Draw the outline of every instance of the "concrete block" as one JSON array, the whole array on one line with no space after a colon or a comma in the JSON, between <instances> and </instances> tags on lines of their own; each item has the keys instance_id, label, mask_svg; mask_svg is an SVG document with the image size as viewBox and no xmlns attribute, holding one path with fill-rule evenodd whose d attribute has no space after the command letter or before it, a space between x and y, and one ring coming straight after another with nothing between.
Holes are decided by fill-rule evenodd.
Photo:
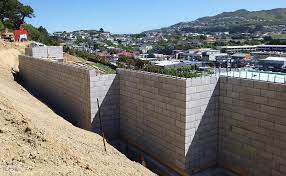
<instances>
[{"instance_id":1,"label":"concrete block","mask_svg":"<svg viewBox=\"0 0 286 176\"><path fill-rule=\"evenodd\" d=\"M27 59L25 64L20 64L20 68L27 68L22 75L32 75L28 78L38 81L37 85L44 91L50 92L49 87L45 87L45 82L54 85L59 91L50 91L56 96L61 95L60 90L70 89L64 95L71 104L70 107L82 107L86 114L91 113L92 120L98 111L96 107L96 97L100 97L102 114L109 133L114 134L119 128L119 122L112 124L113 120L120 116L120 134L128 139L145 147L152 152L163 158L168 158L172 155L172 160L185 160L185 165L189 167L187 162L199 165L215 159L217 155L239 166L255 168L260 168L260 165L270 159L274 161L278 160L272 154L278 155L283 152L279 147L284 148L286 139L283 134L286 133L285 106L283 87L268 82L268 87L263 83L256 83L256 81L243 80L234 78L219 78L220 86L216 86L215 78L176 79L168 76L143 72L129 71L118 69L118 78L114 75L85 79L81 79L86 72L79 68L63 69L64 65L59 66L45 61L36 61ZM39 74L33 75L29 68L35 68ZM84 97L90 95L90 102L86 102ZM112 84L119 84L116 88L111 88ZM90 87L91 91L82 91ZM217 154L217 146L221 147ZM285 162L280 157L279 162ZM250 174L256 174L249 169ZM117 83L112 79L119 79ZM60 83L65 80L64 86ZM79 79L74 79L77 74ZM148 149L150 145L155 147ZM179 150L176 154L176 146ZM83 83L87 80L92 82ZM265 152L260 154L261 150ZM62 74L61 70L65 70Z\"/></svg>"},{"instance_id":2,"label":"concrete block","mask_svg":"<svg viewBox=\"0 0 286 176\"><path fill-rule=\"evenodd\" d=\"M266 82L258 81L254 81L254 88L268 90L269 88L269 84Z\"/></svg>"},{"instance_id":3,"label":"concrete block","mask_svg":"<svg viewBox=\"0 0 286 176\"><path fill-rule=\"evenodd\" d=\"M259 96L260 94L260 89L253 88L249 87L246 87L244 91L246 91L244 93L246 94Z\"/></svg>"},{"instance_id":4,"label":"concrete block","mask_svg":"<svg viewBox=\"0 0 286 176\"><path fill-rule=\"evenodd\" d=\"M249 79L241 79L241 85L244 87L254 87L254 81Z\"/></svg>"},{"instance_id":5,"label":"concrete block","mask_svg":"<svg viewBox=\"0 0 286 176\"><path fill-rule=\"evenodd\" d=\"M192 78L191 81L191 86L193 87L194 86L198 86L202 85L202 79L200 78Z\"/></svg>"},{"instance_id":6,"label":"concrete block","mask_svg":"<svg viewBox=\"0 0 286 176\"><path fill-rule=\"evenodd\" d=\"M285 84L273 83L270 83L269 86L268 84L269 90L280 92L284 92L285 93L286 92L286 88Z\"/></svg>"},{"instance_id":7,"label":"concrete block","mask_svg":"<svg viewBox=\"0 0 286 176\"><path fill-rule=\"evenodd\" d=\"M254 102L260 104L268 104L268 98L259 96L254 96Z\"/></svg>"}]
</instances>

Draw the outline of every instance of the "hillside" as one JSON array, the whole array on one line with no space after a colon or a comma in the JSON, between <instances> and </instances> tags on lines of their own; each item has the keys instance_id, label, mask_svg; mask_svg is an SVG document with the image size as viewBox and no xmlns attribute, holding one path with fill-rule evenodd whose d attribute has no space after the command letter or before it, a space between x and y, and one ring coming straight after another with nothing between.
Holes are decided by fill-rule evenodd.
<instances>
[{"instance_id":1,"label":"hillside","mask_svg":"<svg viewBox=\"0 0 286 176\"><path fill-rule=\"evenodd\" d=\"M34 176L43 175L94 175L98 176L103 175L109 176L128 175L153 175L151 172L139 164L131 161L111 146L107 144L107 153L105 153L102 142L102 138L98 135L75 127L56 114L44 104L35 98L21 86L14 81L10 71L11 67L17 66L17 60L14 60L16 55L20 53L22 47L15 45L8 45L4 46L0 43L0 154L0 175L7 175L11 176L18 175L36 175Z\"/></svg>"},{"instance_id":2,"label":"hillside","mask_svg":"<svg viewBox=\"0 0 286 176\"><path fill-rule=\"evenodd\" d=\"M5 68L10 71L12 67L15 70L19 69L18 68L18 55L24 53L25 49L25 48L29 43L30 42L18 43L9 43L3 42L0 38L0 67Z\"/></svg>"},{"instance_id":3,"label":"hillside","mask_svg":"<svg viewBox=\"0 0 286 176\"><path fill-rule=\"evenodd\" d=\"M191 32L228 32L232 33L241 32L251 32L249 33L268 31L285 30L286 20L286 8L281 8L277 9L257 11L248 11L243 9L232 12L226 12L210 17L203 17L191 22L185 22L179 23L169 27L151 31L147 31L147 33L156 31L157 32L172 32L176 31Z\"/></svg>"}]
</instances>

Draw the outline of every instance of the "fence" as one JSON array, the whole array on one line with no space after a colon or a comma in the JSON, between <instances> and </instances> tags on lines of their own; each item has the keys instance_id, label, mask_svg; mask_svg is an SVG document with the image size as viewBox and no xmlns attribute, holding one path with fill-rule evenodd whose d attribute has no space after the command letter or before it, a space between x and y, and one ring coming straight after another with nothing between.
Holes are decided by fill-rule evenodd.
<instances>
[{"instance_id":1,"label":"fence","mask_svg":"<svg viewBox=\"0 0 286 176\"><path fill-rule=\"evenodd\" d=\"M162 69L158 68L157 70L151 69L150 70L146 69L145 71L150 72L154 72L154 73L170 75L178 78L179 77L189 78L196 77L201 77L214 74L218 76L222 76L240 78L263 81L268 82L278 83L282 84L286 84L286 73L279 72L263 71L257 70L253 70L242 68L233 68L229 69L223 68L219 68L212 70L199 71L195 71L194 69L181 68L177 69L169 69L169 71Z\"/></svg>"},{"instance_id":2,"label":"fence","mask_svg":"<svg viewBox=\"0 0 286 176\"><path fill-rule=\"evenodd\" d=\"M286 73L277 72L263 71L255 70L239 69L235 69L231 68L233 69L217 69L216 72L217 75L222 76L232 77L249 79L253 80L257 80L269 82L279 83L286 84Z\"/></svg>"}]
</instances>

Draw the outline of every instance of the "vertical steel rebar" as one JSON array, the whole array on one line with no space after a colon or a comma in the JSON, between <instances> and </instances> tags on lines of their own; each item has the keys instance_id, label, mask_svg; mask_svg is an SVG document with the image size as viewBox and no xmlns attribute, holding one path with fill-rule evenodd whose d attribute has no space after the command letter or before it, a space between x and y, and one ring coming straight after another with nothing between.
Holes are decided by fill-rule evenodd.
<instances>
[{"instance_id":1,"label":"vertical steel rebar","mask_svg":"<svg viewBox=\"0 0 286 176\"><path fill-rule=\"evenodd\" d=\"M103 139L103 141L105 152L107 152L105 141L105 134L104 136L102 121L100 111L99 101L97 97L98 110L100 125L100 131L102 135Z\"/></svg>"},{"instance_id":2,"label":"vertical steel rebar","mask_svg":"<svg viewBox=\"0 0 286 176\"><path fill-rule=\"evenodd\" d=\"M145 168L146 166L146 164L145 159L143 154L141 152L141 158L140 156L141 163Z\"/></svg>"},{"instance_id":3,"label":"vertical steel rebar","mask_svg":"<svg viewBox=\"0 0 286 176\"><path fill-rule=\"evenodd\" d=\"M175 76L177 80L178 78L178 71L179 70L175 69Z\"/></svg>"}]
</instances>

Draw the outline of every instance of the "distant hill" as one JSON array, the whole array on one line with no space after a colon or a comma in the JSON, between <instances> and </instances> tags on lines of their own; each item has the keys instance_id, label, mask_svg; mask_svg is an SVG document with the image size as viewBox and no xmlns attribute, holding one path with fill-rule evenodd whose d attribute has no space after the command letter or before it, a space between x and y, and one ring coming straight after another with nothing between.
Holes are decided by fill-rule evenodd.
<instances>
[{"instance_id":1,"label":"distant hill","mask_svg":"<svg viewBox=\"0 0 286 176\"><path fill-rule=\"evenodd\" d=\"M241 32L250 33L266 31L285 30L286 22L286 8L280 8L276 9L257 11L248 11L244 9L239 10L232 12L224 12L215 16L210 17L206 17L200 18L194 21L188 22L184 22L176 24L172 26L156 30L148 31L144 33L153 32L175 32L175 31L200 33L205 32L205 33L218 32L228 32L232 33Z\"/></svg>"}]
</instances>

